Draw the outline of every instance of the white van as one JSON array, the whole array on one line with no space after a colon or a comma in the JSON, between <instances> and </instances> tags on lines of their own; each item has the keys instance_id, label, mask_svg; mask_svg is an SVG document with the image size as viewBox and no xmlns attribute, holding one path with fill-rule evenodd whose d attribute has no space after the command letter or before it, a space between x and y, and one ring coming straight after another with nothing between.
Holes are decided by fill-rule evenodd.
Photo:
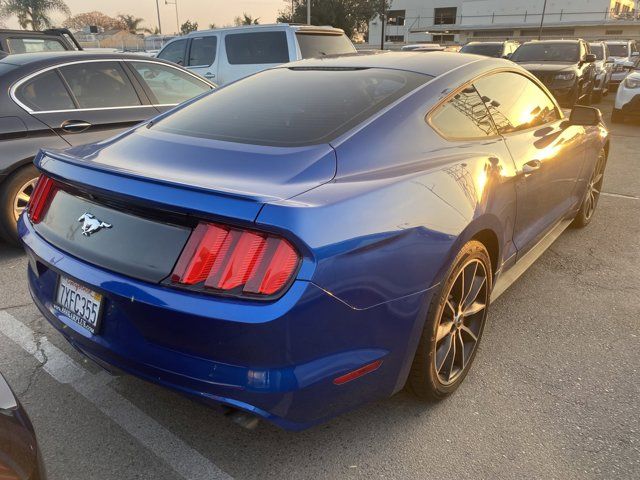
<instances>
[{"instance_id":1,"label":"white van","mask_svg":"<svg viewBox=\"0 0 640 480\"><path fill-rule=\"evenodd\" d=\"M172 40L158 53L157 57L183 66L217 84L222 85L271 67L292 61L308 58L314 58L330 55L355 53L356 49L343 30L331 27L323 27L304 25L275 24L273 25L256 25L191 32L190 34Z\"/></svg>"}]
</instances>

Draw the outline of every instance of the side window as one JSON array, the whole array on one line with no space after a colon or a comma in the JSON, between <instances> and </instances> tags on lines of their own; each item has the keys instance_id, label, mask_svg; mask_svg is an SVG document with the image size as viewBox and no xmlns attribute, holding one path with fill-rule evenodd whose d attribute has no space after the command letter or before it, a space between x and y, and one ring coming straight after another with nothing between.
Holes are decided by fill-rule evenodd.
<instances>
[{"instance_id":1,"label":"side window","mask_svg":"<svg viewBox=\"0 0 640 480\"><path fill-rule=\"evenodd\" d=\"M450 138L466 139L471 138L482 138L497 134L486 107L473 86L466 88L442 105L431 115L430 120L431 125L444 136Z\"/></svg>"},{"instance_id":2,"label":"side window","mask_svg":"<svg viewBox=\"0 0 640 480\"><path fill-rule=\"evenodd\" d=\"M216 56L217 42L217 36L206 36L206 37L193 38L191 45L188 66L209 66L213 64Z\"/></svg>"},{"instance_id":3,"label":"side window","mask_svg":"<svg viewBox=\"0 0 640 480\"><path fill-rule=\"evenodd\" d=\"M225 36L225 44L228 62L233 65L238 64L261 64L284 63L289 61L288 45L285 31L277 31L275 32L265 32L247 33L229 34Z\"/></svg>"},{"instance_id":4,"label":"side window","mask_svg":"<svg viewBox=\"0 0 640 480\"><path fill-rule=\"evenodd\" d=\"M174 41L166 45L164 49L160 52L157 57L180 65L185 65L185 55L187 40L185 39Z\"/></svg>"},{"instance_id":5,"label":"side window","mask_svg":"<svg viewBox=\"0 0 640 480\"><path fill-rule=\"evenodd\" d=\"M140 105L141 103L133 86L119 63L115 62L93 62L69 65L59 69L70 88L78 103L80 108L98 108L131 106Z\"/></svg>"},{"instance_id":6,"label":"side window","mask_svg":"<svg viewBox=\"0 0 640 480\"><path fill-rule=\"evenodd\" d=\"M160 64L149 62L131 62L130 64L134 69L138 73L153 95L156 104L178 104L212 89L210 86L187 73L172 67Z\"/></svg>"},{"instance_id":7,"label":"side window","mask_svg":"<svg viewBox=\"0 0 640 480\"><path fill-rule=\"evenodd\" d=\"M554 103L545 92L525 76L511 72L502 72L481 78L475 82L475 86L489 110L501 134L525 129L555 121L560 119L559 113Z\"/></svg>"},{"instance_id":8,"label":"side window","mask_svg":"<svg viewBox=\"0 0 640 480\"><path fill-rule=\"evenodd\" d=\"M27 106L36 111L45 111L75 109L75 105L55 70L51 70L29 80L20 86L16 92L17 98Z\"/></svg>"}]
</instances>

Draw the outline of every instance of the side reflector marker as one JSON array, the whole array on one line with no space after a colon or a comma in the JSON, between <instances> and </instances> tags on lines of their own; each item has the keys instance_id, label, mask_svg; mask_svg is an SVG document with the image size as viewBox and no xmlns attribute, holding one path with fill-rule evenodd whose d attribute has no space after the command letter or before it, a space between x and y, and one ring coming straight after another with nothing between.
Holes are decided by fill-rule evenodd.
<instances>
[{"instance_id":1,"label":"side reflector marker","mask_svg":"<svg viewBox=\"0 0 640 480\"><path fill-rule=\"evenodd\" d=\"M382 360L378 360L339 377L335 378L332 382L336 385L341 385L356 379L363 376L367 374L375 371L382 365L383 361Z\"/></svg>"}]
</instances>

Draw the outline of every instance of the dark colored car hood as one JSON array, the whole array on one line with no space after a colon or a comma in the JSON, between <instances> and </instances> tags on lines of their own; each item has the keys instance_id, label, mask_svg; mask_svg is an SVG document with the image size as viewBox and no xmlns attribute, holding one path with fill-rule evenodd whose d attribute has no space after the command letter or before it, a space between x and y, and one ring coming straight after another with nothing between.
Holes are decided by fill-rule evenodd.
<instances>
[{"instance_id":1,"label":"dark colored car hood","mask_svg":"<svg viewBox=\"0 0 640 480\"><path fill-rule=\"evenodd\" d=\"M555 72L566 71L575 69L577 65L573 63L546 62L545 62L523 62L517 64L530 71L543 72Z\"/></svg>"},{"instance_id":2,"label":"dark colored car hood","mask_svg":"<svg viewBox=\"0 0 640 480\"><path fill-rule=\"evenodd\" d=\"M329 144L300 147L268 147L198 138L148 129L143 126L135 130L105 142L73 148L65 151L64 156L85 166L165 183L191 187L244 198L260 203L287 199L332 180L336 171L336 154Z\"/></svg>"}]
</instances>

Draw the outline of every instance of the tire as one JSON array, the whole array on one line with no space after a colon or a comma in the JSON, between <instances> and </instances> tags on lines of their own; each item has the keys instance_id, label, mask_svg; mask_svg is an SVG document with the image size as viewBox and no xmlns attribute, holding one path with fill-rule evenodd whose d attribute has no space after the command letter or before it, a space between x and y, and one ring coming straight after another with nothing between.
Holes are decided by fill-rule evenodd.
<instances>
[{"instance_id":1,"label":"tire","mask_svg":"<svg viewBox=\"0 0 640 480\"><path fill-rule=\"evenodd\" d=\"M586 190L585 196L579 210L572 223L571 226L575 228L585 228L591 221L595 212L599 199L603 183L607 160L607 155L605 149L601 149L595 167Z\"/></svg>"},{"instance_id":2,"label":"tire","mask_svg":"<svg viewBox=\"0 0 640 480\"><path fill-rule=\"evenodd\" d=\"M10 243L15 245L19 245L16 215L17 211L24 208L39 175L37 170L32 164L19 169L8 177L0 187L0 236Z\"/></svg>"},{"instance_id":3,"label":"tire","mask_svg":"<svg viewBox=\"0 0 640 480\"><path fill-rule=\"evenodd\" d=\"M611 118L611 122L614 123L623 123L624 121L624 115L621 110L614 108L612 111Z\"/></svg>"},{"instance_id":4,"label":"tire","mask_svg":"<svg viewBox=\"0 0 640 480\"><path fill-rule=\"evenodd\" d=\"M464 245L454 260L443 282L435 294L430 306L409 376L408 383L412 391L420 398L431 401L437 401L446 398L454 392L464 380L473 362L482 334L487 314L492 286L492 275L490 257L484 245L477 241L471 241ZM466 307L467 315L454 315L454 311L460 312L458 305L462 290L461 277L469 288L464 288L468 297L463 303ZM460 348L461 342L464 348Z\"/></svg>"}]
</instances>

